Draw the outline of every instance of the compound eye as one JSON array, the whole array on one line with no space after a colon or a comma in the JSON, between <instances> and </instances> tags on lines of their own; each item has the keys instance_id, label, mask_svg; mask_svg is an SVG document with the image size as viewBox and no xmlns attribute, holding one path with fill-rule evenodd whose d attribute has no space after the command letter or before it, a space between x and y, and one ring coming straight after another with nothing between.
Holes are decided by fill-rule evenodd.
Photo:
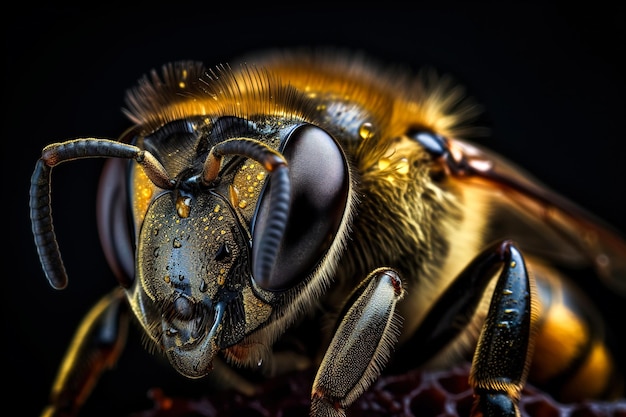
<instances>
[{"instance_id":1,"label":"compound eye","mask_svg":"<svg viewBox=\"0 0 626 417\"><path fill-rule=\"evenodd\" d=\"M131 226L131 217L128 205L128 182L129 162L122 159L110 159L105 162L98 190L97 218L100 240L108 263L121 285L126 288L130 287L135 276L134 259L134 232Z\"/></svg>"},{"instance_id":2,"label":"compound eye","mask_svg":"<svg viewBox=\"0 0 626 417\"><path fill-rule=\"evenodd\" d=\"M285 233L270 277L263 289L277 291L289 289L301 282L312 272L328 251L337 234L346 210L350 181L346 159L339 145L327 132L318 127L309 124L299 126L293 130L282 144L282 151L288 164L291 189L291 203ZM259 204L253 226L252 260L254 264L259 255L259 248L256 244L265 229L269 204L269 188L265 189L259 200ZM271 179L266 187L271 187Z\"/></svg>"}]
</instances>

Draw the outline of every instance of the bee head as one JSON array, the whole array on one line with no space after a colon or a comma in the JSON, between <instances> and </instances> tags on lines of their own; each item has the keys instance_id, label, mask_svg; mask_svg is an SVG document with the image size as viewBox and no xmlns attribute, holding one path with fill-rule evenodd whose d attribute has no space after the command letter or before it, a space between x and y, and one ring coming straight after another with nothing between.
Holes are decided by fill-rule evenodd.
<instances>
[{"instance_id":1,"label":"bee head","mask_svg":"<svg viewBox=\"0 0 626 417\"><path fill-rule=\"evenodd\" d=\"M151 340L163 350L174 367L185 376L200 377L210 372L215 354L236 344L269 321L273 312L278 318L285 310L294 311L292 300L319 272L319 265L327 255L344 220L349 192L349 177L346 161L337 144L328 133L313 125L303 124L290 128L281 140L279 150L275 150L262 141L246 137L219 142L209 151L203 170L192 169L178 173L172 190L151 189L149 203L138 198L132 199L137 233L135 271L128 292L133 310ZM138 181L134 181L134 188L147 189ZM217 168L211 164L211 157L216 159ZM130 177L141 175L137 170Z\"/></svg>"}]
</instances>

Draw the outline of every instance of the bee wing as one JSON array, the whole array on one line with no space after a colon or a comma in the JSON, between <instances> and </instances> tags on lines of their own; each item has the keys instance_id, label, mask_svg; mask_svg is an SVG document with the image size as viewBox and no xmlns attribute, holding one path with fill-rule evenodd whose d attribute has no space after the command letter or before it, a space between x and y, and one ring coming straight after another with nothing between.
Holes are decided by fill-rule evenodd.
<instances>
[{"instance_id":1,"label":"bee wing","mask_svg":"<svg viewBox=\"0 0 626 417\"><path fill-rule=\"evenodd\" d=\"M491 220L495 226L492 231L494 238L513 237L526 250L552 260L563 265L572 267L591 266L595 268L599 276L608 286L626 295L626 240L613 228L581 207L553 191L510 162L485 149L471 143L449 138L448 143L447 165L452 174L469 185L483 187L493 191L496 206Z\"/></svg>"}]
</instances>

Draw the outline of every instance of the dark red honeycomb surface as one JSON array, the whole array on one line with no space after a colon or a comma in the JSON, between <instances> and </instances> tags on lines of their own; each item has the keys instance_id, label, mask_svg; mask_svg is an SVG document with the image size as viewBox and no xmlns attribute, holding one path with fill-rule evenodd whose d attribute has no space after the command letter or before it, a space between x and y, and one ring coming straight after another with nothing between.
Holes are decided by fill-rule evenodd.
<instances>
[{"instance_id":1,"label":"dark red honeycomb surface","mask_svg":"<svg viewBox=\"0 0 626 417\"><path fill-rule=\"evenodd\" d=\"M468 417L472 403L472 392L468 384L468 367L460 367L449 370L432 372L412 371L399 375L383 376L348 409L348 417L366 416L371 417L393 416L402 417ZM198 398L171 397L157 387L147 393L154 402L153 408L132 414L131 417L224 417L228 416L255 417L285 417L308 416L310 389L314 376L312 371L305 371L270 380L262 385L258 395L249 397L233 392L225 392ZM520 407L524 417L626 417L626 399L613 402L590 402L571 404L559 403L547 394L531 386L527 386L523 391Z\"/></svg>"}]
</instances>

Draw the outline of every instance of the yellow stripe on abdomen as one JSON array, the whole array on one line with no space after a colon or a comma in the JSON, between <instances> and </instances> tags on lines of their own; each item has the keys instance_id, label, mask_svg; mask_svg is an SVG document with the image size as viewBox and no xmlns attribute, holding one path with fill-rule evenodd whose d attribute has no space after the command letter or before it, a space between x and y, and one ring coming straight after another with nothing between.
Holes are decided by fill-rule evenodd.
<instances>
[{"instance_id":1,"label":"yellow stripe on abdomen","mask_svg":"<svg viewBox=\"0 0 626 417\"><path fill-rule=\"evenodd\" d=\"M599 314L585 296L569 284L561 274L544 266L532 264L541 305L533 358L529 374L530 382L552 392L559 401L568 402L580 401L586 399L603 399L623 395L623 385L620 378L617 374L615 361L605 342L605 329Z\"/></svg>"}]
</instances>

